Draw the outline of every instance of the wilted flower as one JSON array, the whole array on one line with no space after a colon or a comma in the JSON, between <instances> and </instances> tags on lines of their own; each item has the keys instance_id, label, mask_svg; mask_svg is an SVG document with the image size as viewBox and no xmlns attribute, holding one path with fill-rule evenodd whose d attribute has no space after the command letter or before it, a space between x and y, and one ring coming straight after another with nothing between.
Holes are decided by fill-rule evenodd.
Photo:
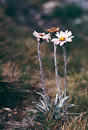
<instances>
[{"instance_id":1,"label":"wilted flower","mask_svg":"<svg viewBox=\"0 0 88 130\"><path fill-rule=\"evenodd\" d=\"M51 33L56 32L60 31L59 30L59 27L55 28L57 27L53 27L49 29L46 29L46 31Z\"/></svg>"},{"instance_id":2,"label":"wilted flower","mask_svg":"<svg viewBox=\"0 0 88 130\"><path fill-rule=\"evenodd\" d=\"M51 40L50 33L48 34L43 33L39 33L35 31L33 33L33 37L34 35L37 39L37 41L40 41L40 39L46 40L48 43L50 38Z\"/></svg>"},{"instance_id":3,"label":"wilted flower","mask_svg":"<svg viewBox=\"0 0 88 130\"><path fill-rule=\"evenodd\" d=\"M58 45L59 43L61 47L62 46L67 42L72 42L72 38L75 36L72 36L72 32L67 30L65 32L61 31L59 32L61 33L57 32L56 35L58 38L54 38L50 41L54 42L54 44Z\"/></svg>"}]
</instances>

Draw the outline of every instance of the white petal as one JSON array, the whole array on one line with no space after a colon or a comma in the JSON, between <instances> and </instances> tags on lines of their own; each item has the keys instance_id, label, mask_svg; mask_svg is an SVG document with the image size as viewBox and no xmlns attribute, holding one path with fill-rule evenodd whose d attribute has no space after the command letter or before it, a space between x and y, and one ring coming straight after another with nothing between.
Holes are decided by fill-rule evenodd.
<instances>
[{"instance_id":1,"label":"white petal","mask_svg":"<svg viewBox=\"0 0 88 130\"><path fill-rule=\"evenodd\" d=\"M41 38L45 39L47 41L48 43L50 38L51 40L50 34L51 33L47 34Z\"/></svg>"},{"instance_id":2,"label":"white petal","mask_svg":"<svg viewBox=\"0 0 88 130\"><path fill-rule=\"evenodd\" d=\"M33 33L33 37L34 35L37 39L39 37L40 39L40 36L38 32L34 31Z\"/></svg>"},{"instance_id":3,"label":"white petal","mask_svg":"<svg viewBox=\"0 0 88 130\"><path fill-rule=\"evenodd\" d=\"M74 36L70 36L72 37L68 37L70 38L74 38Z\"/></svg>"},{"instance_id":4,"label":"white petal","mask_svg":"<svg viewBox=\"0 0 88 130\"><path fill-rule=\"evenodd\" d=\"M46 35L50 36L50 33L46 34Z\"/></svg>"},{"instance_id":5,"label":"white petal","mask_svg":"<svg viewBox=\"0 0 88 130\"><path fill-rule=\"evenodd\" d=\"M50 33L48 34L47 34L44 36L50 39L51 39Z\"/></svg>"},{"instance_id":6,"label":"white petal","mask_svg":"<svg viewBox=\"0 0 88 130\"><path fill-rule=\"evenodd\" d=\"M55 43L54 44L58 45L60 42L57 38L55 38L50 41Z\"/></svg>"},{"instance_id":7,"label":"white petal","mask_svg":"<svg viewBox=\"0 0 88 130\"><path fill-rule=\"evenodd\" d=\"M66 43L68 41L64 41L60 43L60 46L63 46L65 42Z\"/></svg>"},{"instance_id":8,"label":"white petal","mask_svg":"<svg viewBox=\"0 0 88 130\"><path fill-rule=\"evenodd\" d=\"M39 33L44 35L46 34L44 33Z\"/></svg>"},{"instance_id":9,"label":"white petal","mask_svg":"<svg viewBox=\"0 0 88 130\"><path fill-rule=\"evenodd\" d=\"M34 37L37 33L35 30L33 33L33 35Z\"/></svg>"},{"instance_id":10,"label":"white petal","mask_svg":"<svg viewBox=\"0 0 88 130\"><path fill-rule=\"evenodd\" d=\"M60 37L66 37L66 36L65 32L60 31L62 32L60 32Z\"/></svg>"},{"instance_id":11,"label":"white petal","mask_svg":"<svg viewBox=\"0 0 88 130\"><path fill-rule=\"evenodd\" d=\"M65 33L62 31L60 31L60 35L63 35Z\"/></svg>"},{"instance_id":12,"label":"white petal","mask_svg":"<svg viewBox=\"0 0 88 130\"><path fill-rule=\"evenodd\" d=\"M49 38L45 38L46 41L49 42Z\"/></svg>"},{"instance_id":13,"label":"white petal","mask_svg":"<svg viewBox=\"0 0 88 130\"><path fill-rule=\"evenodd\" d=\"M72 42L72 39L70 38L67 39L68 42Z\"/></svg>"},{"instance_id":14,"label":"white petal","mask_svg":"<svg viewBox=\"0 0 88 130\"><path fill-rule=\"evenodd\" d=\"M57 42L53 43L56 45L57 45L61 42L59 41Z\"/></svg>"},{"instance_id":15,"label":"white petal","mask_svg":"<svg viewBox=\"0 0 88 130\"><path fill-rule=\"evenodd\" d=\"M37 41L40 41L40 37L37 37Z\"/></svg>"},{"instance_id":16,"label":"white petal","mask_svg":"<svg viewBox=\"0 0 88 130\"><path fill-rule=\"evenodd\" d=\"M72 38L74 38L74 36L72 36L70 37L65 39L69 42L72 42Z\"/></svg>"},{"instance_id":17,"label":"white petal","mask_svg":"<svg viewBox=\"0 0 88 130\"><path fill-rule=\"evenodd\" d=\"M69 37L73 34L72 33L70 30L66 35Z\"/></svg>"},{"instance_id":18,"label":"white petal","mask_svg":"<svg viewBox=\"0 0 88 130\"><path fill-rule=\"evenodd\" d=\"M68 30L66 30L65 33L68 33Z\"/></svg>"},{"instance_id":19,"label":"white petal","mask_svg":"<svg viewBox=\"0 0 88 130\"><path fill-rule=\"evenodd\" d=\"M55 35L59 38L60 37L60 33L58 31Z\"/></svg>"},{"instance_id":20,"label":"white petal","mask_svg":"<svg viewBox=\"0 0 88 130\"><path fill-rule=\"evenodd\" d=\"M60 41L56 38L55 38L50 41L52 42L56 42Z\"/></svg>"},{"instance_id":21,"label":"white petal","mask_svg":"<svg viewBox=\"0 0 88 130\"><path fill-rule=\"evenodd\" d=\"M37 33L38 32L34 31L33 34Z\"/></svg>"}]
</instances>

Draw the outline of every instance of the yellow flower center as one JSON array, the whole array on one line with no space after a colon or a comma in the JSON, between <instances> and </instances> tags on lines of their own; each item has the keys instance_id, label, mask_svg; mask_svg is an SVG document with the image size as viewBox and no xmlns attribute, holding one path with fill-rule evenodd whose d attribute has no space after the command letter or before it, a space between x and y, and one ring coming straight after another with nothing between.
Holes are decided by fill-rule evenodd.
<instances>
[{"instance_id":1,"label":"yellow flower center","mask_svg":"<svg viewBox=\"0 0 88 130\"><path fill-rule=\"evenodd\" d=\"M67 39L64 37L62 37L58 40L61 41L65 41Z\"/></svg>"},{"instance_id":2,"label":"yellow flower center","mask_svg":"<svg viewBox=\"0 0 88 130\"><path fill-rule=\"evenodd\" d=\"M43 36L45 35L41 33L38 35Z\"/></svg>"}]
</instances>

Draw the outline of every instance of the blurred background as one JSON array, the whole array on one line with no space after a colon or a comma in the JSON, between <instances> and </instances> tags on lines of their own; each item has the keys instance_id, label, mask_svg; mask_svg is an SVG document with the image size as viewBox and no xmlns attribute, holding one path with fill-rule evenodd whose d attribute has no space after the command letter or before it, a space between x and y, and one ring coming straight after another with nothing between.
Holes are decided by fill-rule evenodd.
<instances>
[{"instance_id":1,"label":"blurred background","mask_svg":"<svg viewBox=\"0 0 88 130\"><path fill-rule=\"evenodd\" d=\"M41 82L39 71L39 67L37 59L35 57L37 54L37 43L36 39L32 35L33 31L35 30L39 32L43 32L47 29L53 27L59 27L63 31L68 30L72 31L74 37L73 42L67 45L68 79L68 95L70 96L71 102L78 105L78 107L74 108L74 112L88 112L88 0L0 0L0 118L1 116L0 123L0 129L7 128L8 124L12 125L12 122L15 121L22 122L24 115L24 111L32 107L32 101L38 101L38 97L36 93L37 91L42 93L42 90L38 83ZM57 91L54 74L53 46L53 43L48 43L44 42L41 46L43 61L47 94L53 99ZM57 54L59 69L59 74L61 78L61 85L62 91L64 86L63 82L64 80L64 68L63 55L62 48L58 47Z\"/></svg>"}]
</instances>

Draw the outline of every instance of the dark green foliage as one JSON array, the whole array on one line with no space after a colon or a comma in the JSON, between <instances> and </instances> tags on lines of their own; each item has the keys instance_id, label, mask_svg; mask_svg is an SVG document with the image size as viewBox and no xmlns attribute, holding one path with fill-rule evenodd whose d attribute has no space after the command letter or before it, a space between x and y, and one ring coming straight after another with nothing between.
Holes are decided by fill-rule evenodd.
<instances>
[{"instance_id":1,"label":"dark green foliage","mask_svg":"<svg viewBox=\"0 0 88 130\"><path fill-rule=\"evenodd\" d=\"M59 7L55 7L55 8L52 14L53 17L57 17L65 20L69 19L73 19L79 17L81 17L83 13L83 11L81 7L75 4L70 4L65 6Z\"/></svg>"},{"instance_id":2,"label":"dark green foliage","mask_svg":"<svg viewBox=\"0 0 88 130\"><path fill-rule=\"evenodd\" d=\"M66 6L66 10L65 8L67 17L72 18L74 18L81 17L83 13L83 11L81 7L75 4L70 5Z\"/></svg>"},{"instance_id":3,"label":"dark green foliage","mask_svg":"<svg viewBox=\"0 0 88 130\"><path fill-rule=\"evenodd\" d=\"M84 96L85 95L80 96L76 94L75 94L71 96L73 97L72 98L71 102L75 102L75 100L77 105L78 103L78 106L73 109L72 110L72 111L81 112L87 112L88 110L88 98Z\"/></svg>"},{"instance_id":4,"label":"dark green foliage","mask_svg":"<svg viewBox=\"0 0 88 130\"><path fill-rule=\"evenodd\" d=\"M10 5L6 7L5 11L5 15L6 15L10 17L16 17L17 15L17 11L18 9L16 5L10 4L8 4Z\"/></svg>"}]
</instances>

